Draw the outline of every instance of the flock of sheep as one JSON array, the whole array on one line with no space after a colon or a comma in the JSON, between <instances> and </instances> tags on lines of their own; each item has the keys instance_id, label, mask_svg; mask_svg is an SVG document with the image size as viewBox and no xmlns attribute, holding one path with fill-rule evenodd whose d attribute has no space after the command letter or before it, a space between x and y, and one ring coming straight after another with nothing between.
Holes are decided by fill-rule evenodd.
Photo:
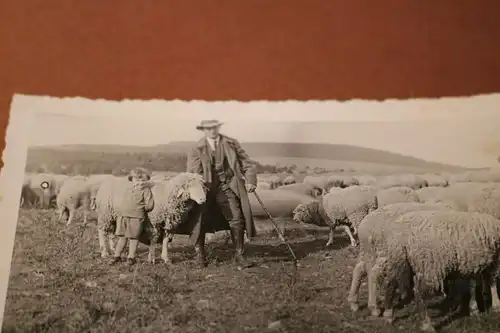
<instances>
[{"instance_id":1,"label":"flock of sheep","mask_svg":"<svg viewBox=\"0 0 500 333\"><path fill-rule=\"evenodd\" d=\"M500 309L500 303L496 289L497 276L500 272L500 171L489 169L455 174L437 174L374 176L311 175L302 179L293 175L260 175L257 192L272 215L276 217L287 217L300 224L311 224L330 227L327 245L334 243L333 233L336 228L342 228L347 234L353 247L359 247L359 259L353 270L348 302L353 312L359 309L358 299L362 276L366 275L368 280L368 306L374 316L381 316L380 301L383 301L383 317L392 322L396 301L413 296L421 305L430 291L452 297L454 281L465 280L482 293L492 293L493 309ZM60 219L71 223L78 208L83 207L85 223L90 210L97 212L101 257L109 254L108 247L113 250L113 227L116 217L113 207L127 179L110 175L76 176L71 177L51 174L28 174L23 185L21 206L38 205L48 207L55 199ZM181 222L196 203L201 204L206 200L206 189L200 176L188 173L154 174L150 182L155 200L155 209L150 213L151 227L146 240L140 240L150 246L148 261L155 262L155 244L162 243L162 260L169 263L167 244L171 241L170 230ZM252 210L256 217L266 215L258 203L251 197ZM422 328L433 329L427 315ZM470 306L474 311L477 307L477 301L473 296Z\"/></svg>"}]
</instances>

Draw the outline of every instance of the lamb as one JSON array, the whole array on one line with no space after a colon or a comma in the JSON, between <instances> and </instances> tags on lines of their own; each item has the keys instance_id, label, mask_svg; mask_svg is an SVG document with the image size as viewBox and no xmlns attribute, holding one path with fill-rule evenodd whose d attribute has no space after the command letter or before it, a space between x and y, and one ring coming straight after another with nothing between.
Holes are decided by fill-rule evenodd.
<instances>
[{"instance_id":1,"label":"lamb","mask_svg":"<svg viewBox=\"0 0 500 333\"><path fill-rule=\"evenodd\" d=\"M406 175L395 175L380 177L378 180L376 185L381 188L387 188L399 186L403 186L411 188L416 190L428 186L428 182L424 179L418 176L414 175Z\"/></svg>"},{"instance_id":2,"label":"lamb","mask_svg":"<svg viewBox=\"0 0 500 333\"><path fill-rule=\"evenodd\" d=\"M290 191L296 193L310 196L315 198L321 195L322 193L322 189L310 184L302 183L297 183L293 184L285 185L276 188L280 190Z\"/></svg>"},{"instance_id":3,"label":"lamb","mask_svg":"<svg viewBox=\"0 0 500 333\"><path fill-rule=\"evenodd\" d=\"M377 188L369 186L352 186L345 189L332 192L327 194L321 199L308 204L299 205L294 211L293 220L299 223L314 224L330 227L329 239L326 245L327 247L333 244L334 230L337 226L341 227L345 230L349 237L351 242L351 246L357 246L357 242L350 228L352 228L356 235L357 229L363 218L372 211L377 209Z\"/></svg>"},{"instance_id":4,"label":"lamb","mask_svg":"<svg viewBox=\"0 0 500 333\"><path fill-rule=\"evenodd\" d=\"M375 283L378 266L376 266L376 259L379 253L386 251L387 243L387 239L398 232L399 225L395 223L397 217L413 211L426 211L449 210L449 208L440 204L424 204L413 202L406 203L402 202L388 205L379 208L369 214L363 219L358 228L358 235L360 248L360 252L357 263L353 270L351 286L348 298L348 302L353 312L359 310L358 298L362 275L367 273L368 281L368 308L372 311L372 315L376 316L380 315L380 311L377 307L376 292L376 285Z\"/></svg>"},{"instance_id":5,"label":"lamb","mask_svg":"<svg viewBox=\"0 0 500 333\"><path fill-rule=\"evenodd\" d=\"M387 242L387 252L380 257L381 271L378 281L384 281L385 300L386 306L384 316L389 322L393 322L393 297L397 281L401 275L410 271L414 274L415 284L415 295L419 305L423 307L426 316L422 328L434 331L431 320L427 315L423 297L427 291L443 291L445 281L460 278L472 279L491 282L492 278L497 278L500 272L500 220L488 214L469 212L445 211L428 211L410 212L400 216L394 223L401 224L396 237L388 237ZM498 297L492 297L495 302L494 308L498 308ZM498 295L494 284L491 289L493 295Z\"/></svg>"},{"instance_id":6,"label":"lamb","mask_svg":"<svg viewBox=\"0 0 500 333\"><path fill-rule=\"evenodd\" d=\"M162 259L167 263L169 263L167 244L172 240L172 236L168 231L182 222L188 211L193 205L193 201L200 205L206 201L206 189L201 175L189 173L181 173L168 181L162 182L150 182L146 185L151 187L155 203L155 207L148 215L151 222L151 226L146 226L147 231L144 232L145 237L141 237L141 242L149 246L148 262L155 263L155 246L158 241L162 241ZM106 243L106 235L109 235L109 244L112 251L114 249L112 232L114 232L117 216L114 206L114 200L119 197L118 193L128 186L128 180L123 178L113 177L103 181L97 193L95 202L98 219L99 247L100 246L101 257L106 257L109 255Z\"/></svg>"},{"instance_id":7,"label":"lamb","mask_svg":"<svg viewBox=\"0 0 500 333\"><path fill-rule=\"evenodd\" d=\"M377 194L378 206L379 208L388 205L396 203L413 202L419 202L419 197L412 188L401 186L380 190Z\"/></svg>"},{"instance_id":8,"label":"lamb","mask_svg":"<svg viewBox=\"0 0 500 333\"><path fill-rule=\"evenodd\" d=\"M87 224L89 214L91 207L91 187L86 178L82 176L74 176L65 180L60 190L56 200L59 213L58 221L67 220L66 226L72 223L76 211L79 207L83 207L84 215L84 224Z\"/></svg>"}]
</instances>

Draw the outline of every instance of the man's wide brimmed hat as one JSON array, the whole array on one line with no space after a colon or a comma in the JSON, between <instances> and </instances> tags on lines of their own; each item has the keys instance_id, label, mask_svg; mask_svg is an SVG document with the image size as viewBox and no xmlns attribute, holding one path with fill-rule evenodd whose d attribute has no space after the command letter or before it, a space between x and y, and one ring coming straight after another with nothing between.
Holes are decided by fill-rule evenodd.
<instances>
[{"instance_id":1,"label":"man's wide brimmed hat","mask_svg":"<svg viewBox=\"0 0 500 333\"><path fill-rule=\"evenodd\" d=\"M202 120L199 125L196 126L197 131L198 130L202 130L204 129L218 127L222 125L223 123L217 120Z\"/></svg>"}]
</instances>

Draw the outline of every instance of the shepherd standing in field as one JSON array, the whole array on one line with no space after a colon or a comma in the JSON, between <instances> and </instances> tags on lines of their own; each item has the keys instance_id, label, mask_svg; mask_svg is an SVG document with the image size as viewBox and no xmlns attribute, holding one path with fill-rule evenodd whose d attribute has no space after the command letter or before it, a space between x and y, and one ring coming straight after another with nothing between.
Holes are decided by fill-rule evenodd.
<instances>
[{"instance_id":1,"label":"shepherd standing in field","mask_svg":"<svg viewBox=\"0 0 500 333\"><path fill-rule=\"evenodd\" d=\"M198 141L196 145L188 154L187 172L197 173L202 175L209 189L206 203L199 213L192 237L195 236L195 247L199 264L206 267L205 246L205 233L223 230L230 230L232 242L235 247L235 254L234 259L239 268L247 268L254 265L244 257L244 240L245 230L249 239L255 235L255 229L248 194L255 191L257 181L255 165L240 145L238 141L219 133L221 123L216 120L204 120L195 128L204 132L205 137Z\"/></svg>"}]
</instances>

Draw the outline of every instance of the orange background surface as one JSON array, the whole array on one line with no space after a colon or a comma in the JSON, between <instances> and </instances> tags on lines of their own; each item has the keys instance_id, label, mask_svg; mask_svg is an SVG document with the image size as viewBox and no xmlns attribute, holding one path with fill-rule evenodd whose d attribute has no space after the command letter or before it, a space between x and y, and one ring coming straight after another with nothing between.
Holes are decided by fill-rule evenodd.
<instances>
[{"instance_id":1,"label":"orange background surface","mask_svg":"<svg viewBox=\"0 0 500 333\"><path fill-rule=\"evenodd\" d=\"M227 100L341 99L362 98L378 99L467 95L500 91L500 0L438 0L337 1L329 0L286 1L254 0L222 1L85 0L43 0L32 1L10 0L4 1L0 11L0 128L5 131L11 99L14 93L113 99L136 98Z\"/></svg>"}]
</instances>

